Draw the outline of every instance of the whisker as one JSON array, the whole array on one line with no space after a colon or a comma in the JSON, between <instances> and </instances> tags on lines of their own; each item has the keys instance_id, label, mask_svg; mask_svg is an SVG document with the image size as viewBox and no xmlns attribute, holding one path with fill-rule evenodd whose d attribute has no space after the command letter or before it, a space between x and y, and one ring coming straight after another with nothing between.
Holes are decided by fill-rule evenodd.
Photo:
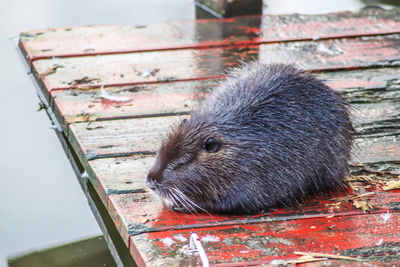
<instances>
[{"instance_id":1,"label":"whisker","mask_svg":"<svg viewBox=\"0 0 400 267\"><path fill-rule=\"evenodd\" d=\"M208 214L208 215L212 216L211 214L204 209L202 208L193 201L186 196L182 191L177 188L175 188L177 193L181 196L181 198L185 200L187 204L193 208L193 209L197 208L202 211Z\"/></svg>"},{"instance_id":2,"label":"whisker","mask_svg":"<svg viewBox=\"0 0 400 267\"><path fill-rule=\"evenodd\" d=\"M189 208L187 205L188 205L187 201L186 203L179 194L175 194L179 192L180 191L176 188L172 188L170 189L174 191L173 193L171 190L171 192L179 203L188 211L192 214L193 214L192 209L190 208L192 208L189 204ZM178 204L177 206L179 206ZM193 211L195 211L194 209Z\"/></svg>"},{"instance_id":3,"label":"whisker","mask_svg":"<svg viewBox=\"0 0 400 267\"><path fill-rule=\"evenodd\" d=\"M173 193L169 191L166 193L166 194L169 200L170 199L173 203L174 205L178 206L178 204L175 198Z\"/></svg>"}]
</instances>

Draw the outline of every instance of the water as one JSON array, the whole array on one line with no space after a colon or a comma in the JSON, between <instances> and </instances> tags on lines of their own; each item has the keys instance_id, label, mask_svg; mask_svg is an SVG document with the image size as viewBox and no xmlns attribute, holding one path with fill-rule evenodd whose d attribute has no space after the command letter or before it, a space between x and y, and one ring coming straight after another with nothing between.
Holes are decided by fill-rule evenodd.
<instances>
[{"instance_id":1,"label":"water","mask_svg":"<svg viewBox=\"0 0 400 267\"><path fill-rule=\"evenodd\" d=\"M0 132L0 168L1 172L0 201L0 266L6 266L6 258L13 255L63 244L99 234L100 231L67 159L55 134L50 128L50 122L44 112L36 112L38 102L33 83L28 75L24 64L16 49L16 42L19 32L37 28L103 24L130 24L143 25L175 19L195 19L194 3L190 0L173 0L169 1L155 0L142 1L138 0L96 1L92 0L83 1L77 0L62 1L46 0L18 0L10 1L0 0L0 71L1 91L0 104L3 126ZM263 11L270 14L285 13L320 13L347 10L356 10L376 1L342 0L331 1L311 0L304 1L292 0L267 0ZM380 2L391 5L396 2L388 0Z\"/></svg>"}]
</instances>

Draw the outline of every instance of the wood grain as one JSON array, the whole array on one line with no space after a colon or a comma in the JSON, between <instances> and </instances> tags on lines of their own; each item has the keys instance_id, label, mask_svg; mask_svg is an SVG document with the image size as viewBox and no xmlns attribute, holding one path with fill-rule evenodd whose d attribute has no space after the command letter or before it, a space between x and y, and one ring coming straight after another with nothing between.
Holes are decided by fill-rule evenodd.
<instances>
[{"instance_id":1,"label":"wood grain","mask_svg":"<svg viewBox=\"0 0 400 267\"><path fill-rule=\"evenodd\" d=\"M46 95L55 90L63 90L73 88L98 88L102 85L108 87L163 82L167 81L207 79L221 77L227 69L237 65L242 61L251 61L257 59L262 62L269 63L292 63L303 68L316 71L346 69L397 66L400 59L400 40L397 35L327 40L308 42L295 42L279 44L271 44L191 50L159 51L154 52L107 55L92 57L60 58L38 60L33 63L33 72ZM54 68L59 66L55 72L44 75Z\"/></svg>"},{"instance_id":2,"label":"wood grain","mask_svg":"<svg viewBox=\"0 0 400 267\"><path fill-rule=\"evenodd\" d=\"M335 193L331 195L305 200L300 208L292 208L278 209L265 214L249 215L231 215L187 214L171 211L163 205L160 199L154 196L154 193L144 193L120 194L109 195L108 200L108 210L123 239L127 241L129 236L136 235L148 232L161 232L173 230L210 227L215 227L223 225L237 225L266 222L299 220L301 219L324 218L334 216L340 217L365 214L362 210L355 208L352 203L338 202L333 198L343 197L347 196L347 193ZM374 207L370 212L378 214L384 213L388 211L395 212L399 205L398 192L383 192L372 190L373 194L369 198L369 203Z\"/></svg>"},{"instance_id":3,"label":"wood grain","mask_svg":"<svg viewBox=\"0 0 400 267\"><path fill-rule=\"evenodd\" d=\"M327 260L333 266L364 266L368 264L378 267L383 262L396 265L400 258L393 252L400 249L400 233L391 231L400 223L400 216L399 212L393 212L389 221L385 221L378 215L370 214L340 217L304 219L282 222L274 222L192 229L169 231L144 234L130 237L130 247L131 253L139 266L156 266L163 263L169 266L202 265L199 256L184 255L181 251L182 247L189 243L190 234L194 232L198 234L207 254L210 263L214 266L248 266L270 264L272 260L282 259L287 260L301 258L295 255L294 251L315 252L348 256L364 260L363 264L352 261L343 261Z\"/></svg>"},{"instance_id":4,"label":"wood grain","mask_svg":"<svg viewBox=\"0 0 400 267\"><path fill-rule=\"evenodd\" d=\"M110 87L107 91L113 96L130 98L132 100L125 102L119 102L101 98L100 89L84 90L64 90L52 92L52 106L58 120L66 132L70 123L90 121L140 117L146 117L187 113L194 108L215 88L217 81L212 80L152 84L132 86ZM343 71L321 73L316 75L338 92L354 107L354 120L356 124L362 118L360 123L366 123L369 117L374 122L379 119L388 123L393 121L393 126L397 125L396 121L399 117L399 108L396 103L400 100L400 93L398 89L400 85L400 68L380 68L374 69ZM364 128L372 126L366 125L359 125Z\"/></svg>"},{"instance_id":5,"label":"wood grain","mask_svg":"<svg viewBox=\"0 0 400 267\"><path fill-rule=\"evenodd\" d=\"M100 26L85 26L58 28L52 28L28 31L20 35L20 46L27 58L28 62L46 58L80 56L160 50L198 48L232 45L265 43L272 42L285 42L299 40L311 40L331 38L385 34L399 32L400 26L400 14L397 10L385 11L377 9L369 9L356 13L348 12L334 13L319 15L284 15L248 16L227 19L217 20L175 21L145 26L124 25L110 26L106 25Z\"/></svg>"}]
</instances>

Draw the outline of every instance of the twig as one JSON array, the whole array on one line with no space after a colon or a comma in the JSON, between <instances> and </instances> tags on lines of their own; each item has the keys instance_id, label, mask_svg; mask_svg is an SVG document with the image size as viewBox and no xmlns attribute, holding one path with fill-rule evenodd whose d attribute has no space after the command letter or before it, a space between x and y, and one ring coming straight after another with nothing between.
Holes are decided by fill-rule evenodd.
<instances>
[{"instance_id":1,"label":"twig","mask_svg":"<svg viewBox=\"0 0 400 267\"><path fill-rule=\"evenodd\" d=\"M361 261L363 260L351 257L344 256L338 255L329 254L321 253L305 252L301 252L295 251L294 254L299 255L309 256L316 257L322 257L332 259L337 259L350 260L357 261Z\"/></svg>"},{"instance_id":2,"label":"twig","mask_svg":"<svg viewBox=\"0 0 400 267\"><path fill-rule=\"evenodd\" d=\"M328 258L320 258L309 257L305 258L301 259L303 258L301 258L297 260L291 260L285 261L289 264L295 264L311 262L321 261L328 260Z\"/></svg>"}]
</instances>

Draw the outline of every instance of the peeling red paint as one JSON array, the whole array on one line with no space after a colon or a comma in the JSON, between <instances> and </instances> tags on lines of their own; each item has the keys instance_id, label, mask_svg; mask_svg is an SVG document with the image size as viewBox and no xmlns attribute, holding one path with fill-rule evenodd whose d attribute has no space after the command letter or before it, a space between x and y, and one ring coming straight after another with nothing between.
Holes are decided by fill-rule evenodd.
<instances>
[{"instance_id":1,"label":"peeling red paint","mask_svg":"<svg viewBox=\"0 0 400 267\"><path fill-rule=\"evenodd\" d=\"M20 46L30 61L54 57L64 57L81 56L162 50L203 48L221 46L232 44L252 44L302 40L310 40L319 39L394 33L400 30L399 13L387 11L372 10L359 14L347 12L308 16L294 15L266 16L262 17L256 16L248 16L217 20L177 21L143 27L137 27L128 25L120 26L95 26L34 30L21 35Z\"/></svg>"},{"instance_id":2,"label":"peeling red paint","mask_svg":"<svg viewBox=\"0 0 400 267\"><path fill-rule=\"evenodd\" d=\"M352 250L365 247L371 247L369 254L364 252L363 257L373 256L375 248L383 247L387 244L396 243L400 246L400 235L393 231L400 222L400 216L399 212L393 212L389 221L385 221L378 215L369 214L353 216L298 220L292 221L229 226L223 226L211 228L203 228L151 233L144 234L145 238L151 245L140 242L136 236L131 236L131 249L142 249L149 246L155 246L158 253L151 255L155 258L162 257L171 257L171 253L178 253L177 259L183 263L192 257L179 255L179 248L189 242L175 237L179 235L184 237L188 240L191 233L196 232L201 238L207 235L218 237L215 242L202 242L211 264L232 264L228 266L241 266L241 263L267 263L275 259L296 259L300 257L293 253L297 251L336 254L358 257ZM170 246L165 246L162 241L165 238L172 238L175 242ZM341 262L351 264L352 262Z\"/></svg>"},{"instance_id":3,"label":"peeling red paint","mask_svg":"<svg viewBox=\"0 0 400 267\"><path fill-rule=\"evenodd\" d=\"M345 69L350 69L391 66L400 60L400 39L384 36L365 39L356 38L328 40L313 42L306 42L258 45L190 50L161 51L155 52L114 55L107 55L96 57L85 57L73 58L40 60L33 62L34 70L49 92L56 90L64 90L72 88L99 88L102 84L106 87L156 83L170 81L183 81L222 78L226 70L233 66L237 65L242 61L251 61L257 58L262 62L271 63L292 63L301 67L314 71ZM81 73L94 73L86 84L77 84L72 82L83 78ZM43 77L39 76L56 64L64 66L52 74ZM154 76L144 77L137 73L156 68L160 70ZM155 57L160 60L154 61Z\"/></svg>"}]
</instances>

